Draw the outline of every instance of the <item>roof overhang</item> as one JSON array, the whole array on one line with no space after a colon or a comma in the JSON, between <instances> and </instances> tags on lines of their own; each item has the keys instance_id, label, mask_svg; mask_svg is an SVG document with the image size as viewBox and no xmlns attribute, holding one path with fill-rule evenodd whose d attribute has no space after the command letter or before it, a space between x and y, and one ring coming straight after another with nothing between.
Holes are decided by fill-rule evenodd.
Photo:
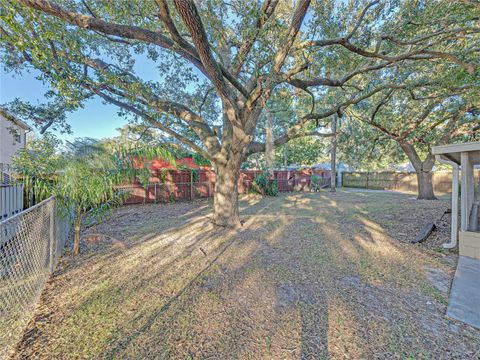
<instances>
[{"instance_id":1,"label":"roof overhang","mask_svg":"<svg viewBox=\"0 0 480 360\"><path fill-rule=\"evenodd\" d=\"M470 157L470 161L475 165L480 163L480 142L468 142L470 143L452 144L448 145L436 146L432 148L432 155L439 155L452 161L458 164L462 163L461 162L461 153L468 152Z\"/></svg>"},{"instance_id":2,"label":"roof overhang","mask_svg":"<svg viewBox=\"0 0 480 360\"><path fill-rule=\"evenodd\" d=\"M14 123L21 128L27 131L32 131L33 129L27 124L10 113L4 109L5 108L0 107L0 115L1 115L8 120Z\"/></svg>"}]
</instances>

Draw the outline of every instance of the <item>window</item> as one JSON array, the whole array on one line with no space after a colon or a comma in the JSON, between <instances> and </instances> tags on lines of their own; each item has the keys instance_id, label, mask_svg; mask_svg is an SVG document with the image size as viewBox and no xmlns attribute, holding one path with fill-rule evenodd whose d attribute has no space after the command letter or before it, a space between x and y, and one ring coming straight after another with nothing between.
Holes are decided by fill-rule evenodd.
<instances>
[{"instance_id":1,"label":"window","mask_svg":"<svg viewBox=\"0 0 480 360\"><path fill-rule=\"evenodd\" d=\"M21 138L20 134L14 134L13 136L16 143L21 143Z\"/></svg>"}]
</instances>

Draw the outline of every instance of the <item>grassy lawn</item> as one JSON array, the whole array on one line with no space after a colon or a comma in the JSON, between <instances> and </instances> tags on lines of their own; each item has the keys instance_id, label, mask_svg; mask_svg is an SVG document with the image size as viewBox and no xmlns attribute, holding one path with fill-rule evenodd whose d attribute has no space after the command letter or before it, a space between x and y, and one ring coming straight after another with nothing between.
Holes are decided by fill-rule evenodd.
<instances>
[{"instance_id":1,"label":"grassy lawn","mask_svg":"<svg viewBox=\"0 0 480 360\"><path fill-rule=\"evenodd\" d=\"M213 358L264 359L394 358L463 359L480 357L480 331L446 318L445 314L448 288L455 268L455 254L447 254L437 249L449 236L448 224L440 228L425 245L412 245L408 243L426 222L440 218L447 206L445 201L415 201L410 195L382 192L351 191L283 194L274 198L244 197L241 206L242 218L245 222L241 230L236 232L213 230L208 223L209 201L160 205L132 206L119 209L112 219L90 231L83 254L73 261L66 258L45 291L35 319L17 350L16 357L54 359L84 358L131 359L147 358L206 359Z\"/></svg>"}]
</instances>

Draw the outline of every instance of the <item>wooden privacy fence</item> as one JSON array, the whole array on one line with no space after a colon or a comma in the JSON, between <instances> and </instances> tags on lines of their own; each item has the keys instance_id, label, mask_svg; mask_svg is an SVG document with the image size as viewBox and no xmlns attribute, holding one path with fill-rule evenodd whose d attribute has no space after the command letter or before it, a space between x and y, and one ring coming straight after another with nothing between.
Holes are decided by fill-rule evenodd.
<instances>
[{"instance_id":1,"label":"wooden privacy fence","mask_svg":"<svg viewBox=\"0 0 480 360\"><path fill-rule=\"evenodd\" d=\"M23 210L24 206L23 185L21 184L14 184L12 185L0 185L0 221L3 220L20 212Z\"/></svg>"},{"instance_id":2,"label":"wooden privacy fence","mask_svg":"<svg viewBox=\"0 0 480 360\"><path fill-rule=\"evenodd\" d=\"M344 172L342 175L342 186L347 187L386 190L393 190L409 192L418 192L418 187L416 173L408 172L386 172ZM432 181L433 181L434 192L438 194L443 194L451 192L451 187L452 175L451 171L439 171L433 173ZM480 177L480 171L477 170L475 175L478 180Z\"/></svg>"},{"instance_id":3,"label":"wooden privacy fence","mask_svg":"<svg viewBox=\"0 0 480 360\"><path fill-rule=\"evenodd\" d=\"M138 182L120 187L122 189L129 191L131 195L126 199L125 204L151 203L164 202L183 200L192 200L196 198L205 198L213 196L215 184L215 174L213 170L205 169L198 170L166 170L152 171L152 177L149 185L145 188ZM301 191L310 191L312 174L318 175L321 183L327 185L330 183L330 171L326 170L309 170L281 171L274 171L274 177L280 192ZM250 192L255 176L265 172L261 170L242 170L238 182L238 189L240 194Z\"/></svg>"}]
</instances>

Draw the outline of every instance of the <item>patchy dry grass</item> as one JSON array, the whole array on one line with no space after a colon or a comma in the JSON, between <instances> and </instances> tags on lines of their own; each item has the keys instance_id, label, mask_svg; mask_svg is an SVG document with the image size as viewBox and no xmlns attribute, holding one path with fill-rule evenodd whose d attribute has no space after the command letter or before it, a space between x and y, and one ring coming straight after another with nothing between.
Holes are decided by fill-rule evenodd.
<instances>
[{"instance_id":1,"label":"patchy dry grass","mask_svg":"<svg viewBox=\"0 0 480 360\"><path fill-rule=\"evenodd\" d=\"M445 202L416 201L401 193L342 191L337 193L285 194L275 198L245 197L241 203L244 227L238 232L213 231L208 222L209 203L205 201L164 205L131 206L120 209L110 221L89 231L109 236L90 236L83 254L76 260L66 260L46 289L36 317L18 348L15 358L67 359L80 358L113 359L117 358L238 359L326 359L330 358L431 359L474 358L480 355L480 331L444 317L448 288L454 271L455 255L434 250L448 238L448 226L441 226L426 246L408 244L425 222L439 219L447 206Z\"/></svg>"}]
</instances>

